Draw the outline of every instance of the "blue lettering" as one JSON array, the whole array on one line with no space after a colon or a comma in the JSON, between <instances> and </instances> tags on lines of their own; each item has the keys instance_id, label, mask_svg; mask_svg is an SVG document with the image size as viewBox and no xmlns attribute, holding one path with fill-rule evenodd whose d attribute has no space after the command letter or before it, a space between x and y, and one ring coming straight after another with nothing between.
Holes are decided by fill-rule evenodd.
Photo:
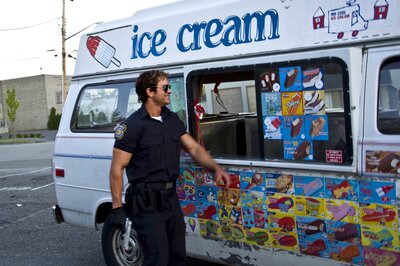
<instances>
[{"instance_id":1,"label":"blue lettering","mask_svg":"<svg viewBox=\"0 0 400 266\"><path fill-rule=\"evenodd\" d=\"M166 41L167 35L165 31L160 29L156 31L153 36L150 32L145 32L140 35L137 34L138 28L137 24L133 28L133 32L134 34L132 38L132 52L131 59L142 58L146 58L151 54L155 56L160 56L165 52L167 48L165 47L160 50L156 49Z\"/></svg>"},{"instance_id":2,"label":"blue lettering","mask_svg":"<svg viewBox=\"0 0 400 266\"><path fill-rule=\"evenodd\" d=\"M225 46L230 46L233 44L249 43L253 41L252 32L256 34L254 40L257 42L266 40L266 19L268 15L270 24L268 39L270 40L279 38L279 15L275 9L270 9L263 13L259 11L252 13L254 14L247 13L241 18L237 16L231 16L226 18L223 22L218 19L213 19L208 22L195 23L191 24L185 24L179 29L176 41L177 43L177 48L182 52L186 52L190 50L201 50L201 39L207 48L215 48L221 44ZM256 27L254 31L252 31L252 26Z\"/></svg>"},{"instance_id":3,"label":"blue lettering","mask_svg":"<svg viewBox=\"0 0 400 266\"><path fill-rule=\"evenodd\" d=\"M225 30L222 37L222 44L225 46L229 46L233 44L238 44L242 43L240 36L241 28L241 20L239 17L235 16L230 16L225 20L224 24L227 25L233 21L233 25L232 25L225 29Z\"/></svg>"},{"instance_id":4,"label":"blue lettering","mask_svg":"<svg viewBox=\"0 0 400 266\"><path fill-rule=\"evenodd\" d=\"M200 24L198 23L194 23L193 26L193 41L191 50L197 50L201 49L200 42L201 39L200 36L201 31L203 28L204 30L207 25L207 23L205 22L201 22Z\"/></svg>"},{"instance_id":5,"label":"blue lettering","mask_svg":"<svg viewBox=\"0 0 400 266\"><path fill-rule=\"evenodd\" d=\"M264 13L256 12L250 15L249 12L243 16L244 27L243 25L244 30L243 35L244 33L243 43L247 43L252 41L251 34L251 23L254 17L256 20L256 26L257 24L256 31L257 29L255 41L263 41L266 39L265 34L265 19L268 14L271 19L270 34L268 39L274 39L279 38L278 30L279 16L276 10L270 9Z\"/></svg>"},{"instance_id":6,"label":"blue lettering","mask_svg":"<svg viewBox=\"0 0 400 266\"><path fill-rule=\"evenodd\" d=\"M136 51L137 46L137 42L138 36L137 37L136 32L138 31L138 27L136 24L133 28L133 32L134 34L132 38L131 37L132 41L132 52L131 59L136 59L138 57Z\"/></svg>"},{"instance_id":7,"label":"blue lettering","mask_svg":"<svg viewBox=\"0 0 400 266\"><path fill-rule=\"evenodd\" d=\"M166 51L166 47L165 47L160 51L157 50L157 47L164 43L167 37L167 35L165 31L160 29L155 32L154 35L153 40L152 38L151 53L155 56L160 56Z\"/></svg>"},{"instance_id":8,"label":"blue lettering","mask_svg":"<svg viewBox=\"0 0 400 266\"><path fill-rule=\"evenodd\" d=\"M150 48L149 48L147 53L143 52L143 43L146 37L150 42L151 38L151 34L148 32L144 32L139 38L139 40L137 50L138 56L141 58L145 58L149 56L150 52ZM148 46L150 46L149 44Z\"/></svg>"},{"instance_id":9,"label":"blue lettering","mask_svg":"<svg viewBox=\"0 0 400 266\"><path fill-rule=\"evenodd\" d=\"M177 35L177 48L182 52L186 52L190 50L192 46L192 42L189 46L184 46L183 39L183 35L184 37L185 30L190 33L191 32L193 32L193 29L191 25L187 24L184 24L180 29Z\"/></svg>"},{"instance_id":10,"label":"blue lettering","mask_svg":"<svg viewBox=\"0 0 400 266\"><path fill-rule=\"evenodd\" d=\"M216 36L222 32L223 26L222 21L218 19L213 19L208 23L206 24L204 38L204 44L209 48L214 48L218 46L221 42L221 38L216 42L212 42L211 38ZM215 25L215 28L212 27Z\"/></svg>"}]
</instances>

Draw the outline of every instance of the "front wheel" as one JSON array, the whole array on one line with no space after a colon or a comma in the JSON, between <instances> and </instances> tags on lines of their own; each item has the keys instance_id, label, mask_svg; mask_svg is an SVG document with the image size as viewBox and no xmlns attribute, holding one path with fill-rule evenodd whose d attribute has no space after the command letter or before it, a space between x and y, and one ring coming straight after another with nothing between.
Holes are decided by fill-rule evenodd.
<instances>
[{"instance_id":1,"label":"front wheel","mask_svg":"<svg viewBox=\"0 0 400 266\"><path fill-rule=\"evenodd\" d=\"M142 264L143 260L143 252L137 238L137 234L135 230L132 229L130 233L129 245L127 251L123 247L123 242L124 236L118 228L108 220L110 219L108 217L104 224L102 232L102 247L104 258L108 266L138 266Z\"/></svg>"}]
</instances>

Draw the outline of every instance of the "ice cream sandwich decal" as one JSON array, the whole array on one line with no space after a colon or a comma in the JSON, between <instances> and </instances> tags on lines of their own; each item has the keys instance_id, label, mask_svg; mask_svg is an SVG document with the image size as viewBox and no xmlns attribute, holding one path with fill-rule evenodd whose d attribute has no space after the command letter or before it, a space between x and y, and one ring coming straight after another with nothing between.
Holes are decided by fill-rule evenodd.
<instances>
[{"instance_id":1,"label":"ice cream sandwich decal","mask_svg":"<svg viewBox=\"0 0 400 266\"><path fill-rule=\"evenodd\" d=\"M305 115L312 114L325 114L325 95L324 91L318 91L314 90L312 91L307 91L303 92L304 100L304 113Z\"/></svg>"},{"instance_id":2,"label":"ice cream sandwich decal","mask_svg":"<svg viewBox=\"0 0 400 266\"><path fill-rule=\"evenodd\" d=\"M322 89L324 85L323 81L323 77L322 68L312 68L314 69L305 70L302 72L303 76L302 83L304 89Z\"/></svg>"}]
</instances>

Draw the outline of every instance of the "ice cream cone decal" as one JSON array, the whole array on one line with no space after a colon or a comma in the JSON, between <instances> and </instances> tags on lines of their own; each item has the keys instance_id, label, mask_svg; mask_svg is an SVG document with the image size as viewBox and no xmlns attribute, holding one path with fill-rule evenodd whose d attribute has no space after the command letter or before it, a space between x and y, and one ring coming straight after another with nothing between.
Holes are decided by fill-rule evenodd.
<instances>
[{"instance_id":1,"label":"ice cream cone decal","mask_svg":"<svg viewBox=\"0 0 400 266\"><path fill-rule=\"evenodd\" d=\"M193 232L195 231L196 223L194 219L193 218L189 218L188 221L189 225Z\"/></svg>"},{"instance_id":2,"label":"ice cream cone decal","mask_svg":"<svg viewBox=\"0 0 400 266\"><path fill-rule=\"evenodd\" d=\"M89 36L86 42L86 45L92 57L102 65L107 68L109 67L111 63L112 63L118 67L122 66L121 65L121 62L117 59L114 56L116 52L116 50L114 47L98 36Z\"/></svg>"}]
</instances>

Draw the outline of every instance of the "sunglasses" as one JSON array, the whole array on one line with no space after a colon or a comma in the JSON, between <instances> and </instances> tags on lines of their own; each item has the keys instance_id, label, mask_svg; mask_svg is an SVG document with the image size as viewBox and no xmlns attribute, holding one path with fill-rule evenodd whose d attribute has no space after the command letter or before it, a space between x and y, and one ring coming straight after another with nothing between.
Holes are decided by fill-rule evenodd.
<instances>
[{"instance_id":1,"label":"sunglasses","mask_svg":"<svg viewBox=\"0 0 400 266\"><path fill-rule=\"evenodd\" d=\"M167 84L167 85L162 86L162 88L165 93L169 91L167 90L171 90L169 89L173 90L172 89L171 84ZM159 87L156 86L154 86L150 88L156 89Z\"/></svg>"}]
</instances>

